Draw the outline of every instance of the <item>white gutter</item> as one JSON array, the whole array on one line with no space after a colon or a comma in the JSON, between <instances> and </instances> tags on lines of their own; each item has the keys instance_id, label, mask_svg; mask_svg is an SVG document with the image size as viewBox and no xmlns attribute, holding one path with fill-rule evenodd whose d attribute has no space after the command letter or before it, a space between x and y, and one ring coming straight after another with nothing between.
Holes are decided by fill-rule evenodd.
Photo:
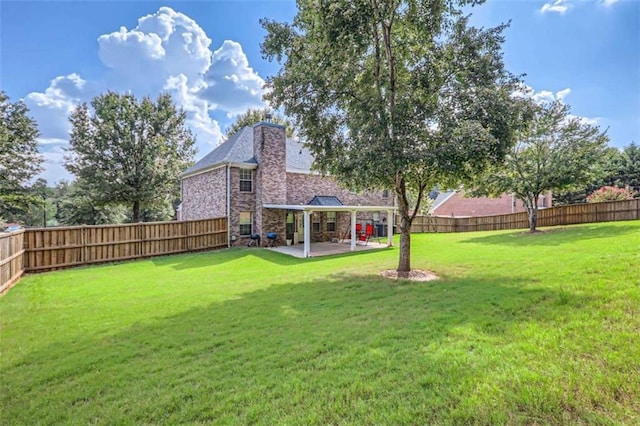
<instances>
[{"instance_id":1,"label":"white gutter","mask_svg":"<svg viewBox=\"0 0 640 426\"><path fill-rule=\"evenodd\" d=\"M340 212L363 211L382 211L397 210L397 207L391 206L348 206L342 205L336 206L314 205L289 205L269 204L265 204L262 208L303 211L316 212Z\"/></svg>"},{"instance_id":2,"label":"white gutter","mask_svg":"<svg viewBox=\"0 0 640 426\"><path fill-rule=\"evenodd\" d=\"M230 162L226 161L221 163L217 163L214 165L201 169L195 171L187 174L182 174L179 179L183 179L201 174L221 168L227 166L242 168L247 169L256 169L259 165L252 163Z\"/></svg>"}]
</instances>

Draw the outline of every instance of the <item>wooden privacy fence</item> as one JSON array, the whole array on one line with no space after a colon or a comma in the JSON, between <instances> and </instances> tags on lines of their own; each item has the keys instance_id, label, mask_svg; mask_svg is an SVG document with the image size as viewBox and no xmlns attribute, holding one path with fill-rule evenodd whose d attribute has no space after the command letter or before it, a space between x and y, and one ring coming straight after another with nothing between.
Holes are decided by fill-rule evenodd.
<instances>
[{"instance_id":1,"label":"wooden privacy fence","mask_svg":"<svg viewBox=\"0 0 640 426\"><path fill-rule=\"evenodd\" d=\"M539 210L537 225L541 227L563 225L640 219L640 199L598 203L578 204L553 207ZM495 230L524 229L529 227L527 212L516 213L491 216L485 216L461 218L433 216L416 216L411 229L412 233L433 232L461 232Z\"/></svg>"},{"instance_id":2,"label":"wooden privacy fence","mask_svg":"<svg viewBox=\"0 0 640 426\"><path fill-rule=\"evenodd\" d=\"M226 247L228 243L227 236L227 218L219 218L190 221L158 222L118 225L61 227L28 229L24 231L24 272L42 271L96 263L118 261L139 258Z\"/></svg>"},{"instance_id":3,"label":"wooden privacy fence","mask_svg":"<svg viewBox=\"0 0 640 426\"><path fill-rule=\"evenodd\" d=\"M23 259L24 250L23 245L25 230L8 233L0 233L0 295L6 291L18 281L24 272Z\"/></svg>"}]
</instances>

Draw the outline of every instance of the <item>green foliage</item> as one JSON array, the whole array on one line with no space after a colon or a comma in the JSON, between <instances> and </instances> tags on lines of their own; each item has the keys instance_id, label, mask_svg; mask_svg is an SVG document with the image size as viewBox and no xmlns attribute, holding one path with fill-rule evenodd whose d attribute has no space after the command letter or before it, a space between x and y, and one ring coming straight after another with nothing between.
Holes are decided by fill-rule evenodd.
<instances>
[{"instance_id":1,"label":"green foliage","mask_svg":"<svg viewBox=\"0 0 640 426\"><path fill-rule=\"evenodd\" d=\"M537 224L538 197L549 190L559 191L578 188L595 179L603 172L599 162L605 151L608 137L595 126L584 123L580 118L570 117L568 106L558 101L546 105L530 105L536 112L529 128L521 132L518 144L510 152L505 161L488 170L482 179L476 180L473 184L475 194L497 195L505 192L512 193L524 203L529 215L530 231L535 231Z\"/></svg>"},{"instance_id":2,"label":"green foliage","mask_svg":"<svg viewBox=\"0 0 640 426\"><path fill-rule=\"evenodd\" d=\"M640 197L640 146L632 142L621 151L612 147L605 150L604 154L594 166L602 168L600 175L591 182L575 191L564 191L554 194L554 204L559 205L581 203L587 202L587 196L599 188L606 186L614 186L620 188L630 188L636 197Z\"/></svg>"},{"instance_id":3,"label":"green foliage","mask_svg":"<svg viewBox=\"0 0 640 426\"><path fill-rule=\"evenodd\" d=\"M0 378L0 425L62 424L385 425L640 425L640 370L638 244L640 220L551 229L538 235L512 231L414 235L415 267L435 271L442 279L427 283L386 280L376 272L393 267L397 249L313 259L298 259L266 250L239 248L28 275L0 300Z\"/></svg>"},{"instance_id":4,"label":"green foliage","mask_svg":"<svg viewBox=\"0 0 640 426\"><path fill-rule=\"evenodd\" d=\"M84 183L82 180L76 180L71 183L62 182L58 186L60 193L57 203L57 212L56 217L60 225L97 225L121 223L125 222L127 218L128 209L122 205L114 204L100 204L95 202L101 197L97 194L92 194L93 187Z\"/></svg>"},{"instance_id":5,"label":"green foliage","mask_svg":"<svg viewBox=\"0 0 640 426\"><path fill-rule=\"evenodd\" d=\"M28 109L22 101L12 103L4 91L0 91L0 213L8 217L17 214L25 213L33 203L37 203L36 199L28 190L28 182L42 170L41 166L43 159L39 153L36 140L39 135L36 122L28 116Z\"/></svg>"},{"instance_id":6,"label":"green foliage","mask_svg":"<svg viewBox=\"0 0 640 426\"><path fill-rule=\"evenodd\" d=\"M259 122L266 121L267 114L271 114L271 122L277 124L284 125L286 129L286 136L290 138L294 137L294 131L293 124L287 119L281 115L273 113L269 108L257 109L252 109L250 108L244 113L236 117L235 121L226 131L225 138L229 138L246 126L252 126Z\"/></svg>"},{"instance_id":7,"label":"green foliage","mask_svg":"<svg viewBox=\"0 0 640 426\"><path fill-rule=\"evenodd\" d=\"M178 175L193 161L195 140L185 126L185 112L177 110L168 94L160 95L155 102L145 97L140 102L131 94L120 95L111 91L94 98L91 103L92 110L85 104L78 106L70 117L73 128L70 141L70 154L66 159L65 167L82 181L82 186L88 189L87 193L93 205L126 204L131 206L131 221L139 222L141 209L169 203L179 194Z\"/></svg>"},{"instance_id":8,"label":"green foliage","mask_svg":"<svg viewBox=\"0 0 640 426\"><path fill-rule=\"evenodd\" d=\"M624 188L620 188L611 186L604 186L590 194L587 198L587 203L593 203L609 201L614 201L629 200L634 198L634 193L628 189Z\"/></svg>"},{"instance_id":9,"label":"green foliage","mask_svg":"<svg viewBox=\"0 0 640 426\"><path fill-rule=\"evenodd\" d=\"M619 173L616 177L616 182L617 186L628 186L635 192L637 196L640 196L640 145L632 143L623 149L620 165Z\"/></svg>"},{"instance_id":10,"label":"green foliage","mask_svg":"<svg viewBox=\"0 0 640 426\"><path fill-rule=\"evenodd\" d=\"M512 94L518 86L518 80L504 69L501 50L503 25L496 28L480 29L471 27L460 7L477 1L349 1L298 1L298 13L292 24L261 20L268 34L262 46L263 56L283 63L278 75L268 78L269 91L266 97L273 106L282 106L315 156L315 166L319 171L330 174L351 189L394 188L400 213L401 247L398 271L410 271L410 228L413 217L409 203L410 194L415 194L415 212L419 211L425 191L439 184L449 188L461 180L468 180L489 164L500 161L515 141L514 132L521 120L522 110Z\"/></svg>"}]
</instances>

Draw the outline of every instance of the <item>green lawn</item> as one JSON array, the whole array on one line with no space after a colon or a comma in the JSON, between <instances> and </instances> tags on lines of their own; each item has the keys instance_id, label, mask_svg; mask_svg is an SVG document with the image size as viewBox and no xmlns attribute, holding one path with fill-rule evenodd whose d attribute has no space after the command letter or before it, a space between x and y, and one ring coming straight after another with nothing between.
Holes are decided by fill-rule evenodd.
<instances>
[{"instance_id":1,"label":"green lawn","mask_svg":"<svg viewBox=\"0 0 640 426\"><path fill-rule=\"evenodd\" d=\"M413 267L435 271L443 279L428 283L393 282L377 276L377 271L395 267L398 251L393 249L316 259L297 259L264 250L240 248L27 276L0 300L1 359L0 378L0 424L270 424L640 424L640 220L563 228L533 235L511 232L413 235Z\"/></svg>"}]
</instances>

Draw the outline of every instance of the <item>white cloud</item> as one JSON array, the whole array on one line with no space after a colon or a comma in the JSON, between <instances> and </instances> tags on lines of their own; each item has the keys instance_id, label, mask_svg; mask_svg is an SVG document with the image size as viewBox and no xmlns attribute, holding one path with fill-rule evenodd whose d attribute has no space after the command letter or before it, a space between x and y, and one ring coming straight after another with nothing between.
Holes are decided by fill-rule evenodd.
<instances>
[{"instance_id":1,"label":"white cloud","mask_svg":"<svg viewBox=\"0 0 640 426\"><path fill-rule=\"evenodd\" d=\"M212 41L195 20L168 7L160 7L157 12L139 18L136 26L129 30L125 26L114 32L98 36L98 57L109 70L100 78L88 82L75 73L54 78L43 92L32 92L24 98L38 124L41 133L40 146L46 161L44 176L52 182L70 178L61 165L63 148L67 145L71 128L67 117L80 102L89 102L94 96L107 90L130 91L136 95L156 97L161 92L169 91L175 101L187 113L187 124L197 138L198 157L204 155L220 142L222 135L219 123L211 117L210 112L216 110L230 117L244 112L248 108L263 107L264 81L251 66L240 44L227 39L215 52L210 49Z\"/></svg>"},{"instance_id":2,"label":"white cloud","mask_svg":"<svg viewBox=\"0 0 640 426\"><path fill-rule=\"evenodd\" d=\"M605 7L609 7L617 3L620 0L591 0L587 1L577 2L577 0L554 0L547 2L541 7L540 12L543 13L557 13L561 15L565 14L569 9L573 8L575 3L582 4L580 5L589 3L594 4L601 5Z\"/></svg>"},{"instance_id":3,"label":"white cloud","mask_svg":"<svg viewBox=\"0 0 640 426\"><path fill-rule=\"evenodd\" d=\"M558 92L556 92L556 98L562 101L563 99L571 93L571 89L569 87Z\"/></svg>"},{"instance_id":4,"label":"white cloud","mask_svg":"<svg viewBox=\"0 0 640 426\"><path fill-rule=\"evenodd\" d=\"M588 117L578 116L571 114L570 113L567 117L568 121L576 118L578 119L583 123L590 125L595 126L599 125L603 118L599 117Z\"/></svg>"},{"instance_id":5,"label":"white cloud","mask_svg":"<svg viewBox=\"0 0 640 426\"><path fill-rule=\"evenodd\" d=\"M123 89L135 89L146 88L148 92L154 92L161 89L168 78L174 75L183 74L192 82L197 81L211 66L211 52L209 48L211 41L201 27L191 18L168 7L161 7L157 12L140 18L136 27L130 30L122 26L119 31L98 37L100 60L107 66L112 69L113 75L109 82L111 85L121 83Z\"/></svg>"},{"instance_id":6,"label":"white cloud","mask_svg":"<svg viewBox=\"0 0 640 426\"><path fill-rule=\"evenodd\" d=\"M568 0L555 0L555 1L544 4L541 9L540 8L541 13L557 13L562 14L566 13L569 7L569 3Z\"/></svg>"},{"instance_id":7,"label":"white cloud","mask_svg":"<svg viewBox=\"0 0 640 426\"><path fill-rule=\"evenodd\" d=\"M527 85L523 85L521 88L513 93L513 97L532 98L536 103L543 104L558 101L565 103L564 100L567 96L571 94L571 88L566 88L557 92L548 91L544 90L537 92L531 87ZM591 125L598 125L602 119L601 117L586 117L569 114L566 119L570 120L576 118L580 119L583 123Z\"/></svg>"},{"instance_id":8,"label":"white cloud","mask_svg":"<svg viewBox=\"0 0 640 426\"><path fill-rule=\"evenodd\" d=\"M183 73L178 76L170 77L164 87L165 90L170 92L175 102L183 108L187 114L187 123L196 137L197 145L201 154L205 154L222 140L222 133L218 122L212 119L208 114L209 104L206 100L197 97L198 87L192 88L188 86L187 78Z\"/></svg>"},{"instance_id":9,"label":"white cloud","mask_svg":"<svg viewBox=\"0 0 640 426\"><path fill-rule=\"evenodd\" d=\"M267 106L262 100L265 81L250 67L246 56L239 43L229 40L225 40L221 47L213 53L212 64L205 76L206 87L201 90L200 95L212 103L213 108L225 110L232 116L242 113L249 107L254 108L261 108Z\"/></svg>"},{"instance_id":10,"label":"white cloud","mask_svg":"<svg viewBox=\"0 0 640 426\"><path fill-rule=\"evenodd\" d=\"M25 102L29 108L31 116L37 121L42 138L67 139L70 131L70 125L68 121L69 115L84 96L84 93L87 89L86 81L78 75L74 73L66 76L60 76L51 80L49 87L42 93L36 92L32 92L25 97Z\"/></svg>"}]
</instances>

